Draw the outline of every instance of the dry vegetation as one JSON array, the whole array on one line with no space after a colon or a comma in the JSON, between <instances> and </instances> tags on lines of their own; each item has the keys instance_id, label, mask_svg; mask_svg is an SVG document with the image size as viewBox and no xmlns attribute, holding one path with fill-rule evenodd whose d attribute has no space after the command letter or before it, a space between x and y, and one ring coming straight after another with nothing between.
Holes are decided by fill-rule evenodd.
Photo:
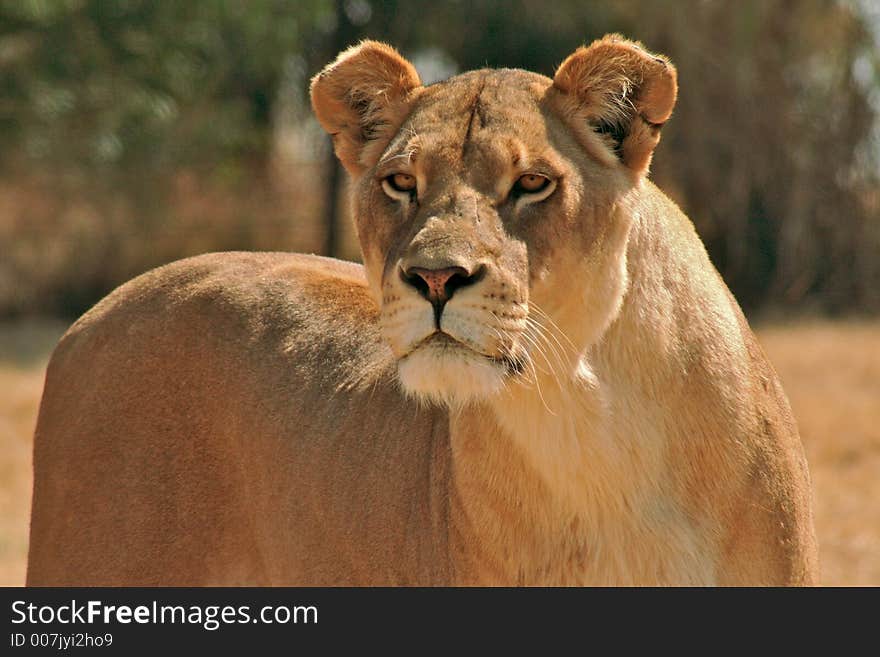
<instances>
[{"instance_id":1,"label":"dry vegetation","mask_svg":"<svg viewBox=\"0 0 880 657\"><path fill-rule=\"evenodd\" d=\"M759 337L782 379L797 419L811 469L814 493L815 519L819 541L823 583L831 585L880 585L880 322L818 323L768 327L758 331Z\"/></svg>"},{"instance_id":2,"label":"dry vegetation","mask_svg":"<svg viewBox=\"0 0 880 657\"><path fill-rule=\"evenodd\" d=\"M0 585L22 585L24 581L31 496L31 456L32 436L42 389L45 366L49 353L66 326L58 322L17 322L13 324L0 325Z\"/></svg>"},{"instance_id":3,"label":"dry vegetation","mask_svg":"<svg viewBox=\"0 0 880 657\"><path fill-rule=\"evenodd\" d=\"M880 323L858 322L836 323L818 322L786 326L766 326L757 333L781 376L797 416L813 476L817 530L819 535L824 585L880 585ZM31 478L31 442L47 355L65 327L57 323L26 322L0 326L0 584L19 585L24 582Z\"/></svg>"}]
</instances>

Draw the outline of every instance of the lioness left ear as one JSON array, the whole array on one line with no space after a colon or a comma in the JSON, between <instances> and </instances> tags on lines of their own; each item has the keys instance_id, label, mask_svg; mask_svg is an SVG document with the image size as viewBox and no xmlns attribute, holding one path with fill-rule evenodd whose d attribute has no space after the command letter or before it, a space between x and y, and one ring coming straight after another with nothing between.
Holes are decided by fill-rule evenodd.
<instances>
[{"instance_id":1,"label":"lioness left ear","mask_svg":"<svg viewBox=\"0 0 880 657\"><path fill-rule=\"evenodd\" d=\"M313 109L322 127L332 136L337 157L351 174L357 175L376 161L384 147L410 111L413 91L421 87L421 81L414 67L393 48L380 42L365 41L340 53L337 59L312 79L310 91Z\"/></svg>"},{"instance_id":2,"label":"lioness left ear","mask_svg":"<svg viewBox=\"0 0 880 657\"><path fill-rule=\"evenodd\" d=\"M579 48L560 65L555 75L553 86L567 98L570 110L588 123L592 130L602 135L621 161L638 175L643 175L648 169L653 151L659 141L661 128L671 115L677 97L677 76L675 68L665 57L649 53L638 43L629 41L618 35L608 35L588 46Z\"/></svg>"}]
</instances>

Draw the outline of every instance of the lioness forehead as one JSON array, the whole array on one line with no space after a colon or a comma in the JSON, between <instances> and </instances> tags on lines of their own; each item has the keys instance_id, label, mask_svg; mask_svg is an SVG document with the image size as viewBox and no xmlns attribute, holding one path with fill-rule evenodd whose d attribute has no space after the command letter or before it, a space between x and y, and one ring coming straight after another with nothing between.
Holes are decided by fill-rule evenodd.
<instances>
[{"instance_id":1,"label":"lioness forehead","mask_svg":"<svg viewBox=\"0 0 880 657\"><path fill-rule=\"evenodd\" d=\"M553 81L541 75L518 69L483 69L462 74L423 89L406 120L380 159L380 167L386 163L399 163L401 157L412 163L420 159L422 165L428 156L446 166L465 159L469 150L481 151L478 158L485 161L487 157L497 164L524 156L533 141L535 146L546 141L541 101Z\"/></svg>"},{"instance_id":2,"label":"lioness forehead","mask_svg":"<svg viewBox=\"0 0 880 657\"><path fill-rule=\"evenodd\" d=\"M536 110L536 104L553 81L536 73L515 69L482 69L461 74L449 79L426 87L420 97L412 113L423 120L433 119L443 121L478 112L485 121L504 121L512 112ZM492 112L484 111L491 108Z\"/></svg>"}]
</instances>

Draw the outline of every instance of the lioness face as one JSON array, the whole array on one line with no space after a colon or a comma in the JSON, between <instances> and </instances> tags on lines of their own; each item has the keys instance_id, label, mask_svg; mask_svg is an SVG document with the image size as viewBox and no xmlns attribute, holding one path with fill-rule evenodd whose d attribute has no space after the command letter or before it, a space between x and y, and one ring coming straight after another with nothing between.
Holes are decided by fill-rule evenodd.
<instances>
[{"instance_id":1,"label":"lioness face","mask_svg":"<svg viewBox=\"0 0 880 657\"><path fill-rule=\"evenodd\" d=\"M455 404L496 395L507 387L550 373L557 377L575 370L582 352L614 316L625 289L625 246L631 214L624 211L627 191L637 184L648 160L634 147L627 150L627 130L609 123L605 133L590 121L599 114L589 104L608 102L601 89L586 101L575 91L584 61L575 54L560 68L555 81L523 70L475 71L429 87L421 87L413 67L387 47L367 43L344 55L313 81L312 97L320 120L334 136L337 152L354 177L354 212L369 282L381 309L381 330L398 361L399 378L404 389L423 398ZM611 111L615 120L623 107L638 107L631 99ZM640 50L633 51L638 61L649 56Z\"/></svg>"},{"instance_id":2,"label":"lioness face","mask_svg":"<svg viewBox=\"0 0 880 657\"><path fill-rule=\"evenodd\" d=\"M498 392L509 378L534 376L535 351L543 347L540 328L548 321L537 314L536 307L547 307L566 294L577 304L569 250L587 256L597 233L605 230L587 208L599 200L593 190L587 200L588 180L602 166L582 156L562 122L541 102L551 81L526 72L473 72L423 90L410 115L375 164L358 182L355 212L368 275L380 295L382 332L398 359L400 381L407 390L420 395L447 400L480 397Z\"/></svg>"}]
</instances>

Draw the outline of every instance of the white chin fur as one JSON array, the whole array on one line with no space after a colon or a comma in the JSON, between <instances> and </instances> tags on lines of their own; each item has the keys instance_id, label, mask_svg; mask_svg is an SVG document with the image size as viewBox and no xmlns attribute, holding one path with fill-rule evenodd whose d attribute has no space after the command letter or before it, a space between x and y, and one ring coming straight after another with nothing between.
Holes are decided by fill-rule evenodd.
<instances>
[{"instance_id":1,"label":"white chin fur","mask_svg":"<svg viewBox=\"0 0 880 657\"><path fill-rule=\"evenodd\" d=\"M504 384L505 372L501 366L497 365L480 355L461 347L456 347L425 345L398 361L398 376L403 388L408 394L426 401L445 404L449 406L457 406L488 397L500 391Z\"/></svg>"}]
</instances>

